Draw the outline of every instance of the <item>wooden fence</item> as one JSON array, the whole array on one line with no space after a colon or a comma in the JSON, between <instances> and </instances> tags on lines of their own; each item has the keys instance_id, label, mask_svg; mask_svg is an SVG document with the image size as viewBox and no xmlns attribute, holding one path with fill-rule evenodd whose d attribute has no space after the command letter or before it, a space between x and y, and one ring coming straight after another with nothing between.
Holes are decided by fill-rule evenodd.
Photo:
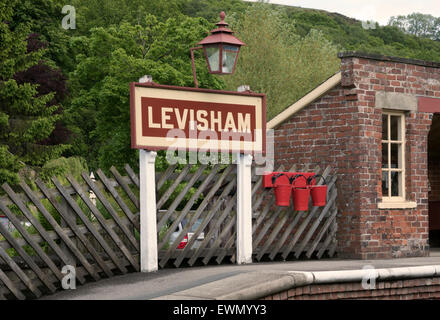
<instances>
[{"instance_id":1,"label":"wooden fence","mask_svg":"<svg viewBox=\"0 0 440 320\"><path fill-rule=\"evenodd\" d=\"M90 279L96 281L104 277L110 277L116 274L124 274L130 271L139 271L139 242L136 237L139 227L138 201L133 187L138 185L138 179L129 166L126 166L128 176L122 177L115 168L110 169L115 179L110 179L100 170L96 171L101 182L95 184L86 172L82 174L83 183L79 183L71 176L66 177L70 186L65 186L56 178L51 178L54 188L50 188L38 178L35 182L38 191L33 190L23 181L19 185L22 192L18 193L7 184L1 185L6 194L0 200L0 211L7 217L12 228L8 230L4 225L0 224L0 234L4 239L0 244L0 299L11 298L23 299L28 298L38 298L43 294L55 292L60 286L64 276L61 272L63 265L75 265L77 281L82 284ZM96 200L90 199L90 190L96 195Z\"/></svg>"},{"instance_id":2,"label":"wooden fence","mask_svg":"<svg viewBox=\"0 0 440 320\"><path fill-rule=\"evenodd\" d=\"M44 294L52 293L59 289L64 275L60 271L64 265L76 266L76 277L79 284L115 275L139 271L139 178L130 167L125 166L126 175L122 176L114 167L110 170L112 177L108 177L100 170L96 170L98 181L94 181L84 172L79 182L69 175L63 185L56 177L51 179L52 187L36 179L34 189L22 181L16 191L6 184L1 187L7 195L0 198L0 212L5 214L13 228L9 230L0 223L0 234L5 239L0 241L0 299L15 299L37 298ZM211 166L169 166L167 170L156 175L158 212L157 219L159 264L160 268L202 265L213 263L235 263L236 243L236 165L218 165ZM257 176L253 166L253 239L254 261L297 258L303 256L321 258L325 253L333 257L336 247L336 175L327 167L322 173L318 167L310 171L324 175L329 184L328 203L325 207L314 207L308 212L294 212L292 208L279 208L274 205L273 189L262 189L262 176ZM285 170L281 166L278 171Z\"/></svg>"},{"instance_id":3,"label":"wooden fence","mask_svg":"<svg viewBox=\"0 0 440 320\"><path fill-rule=\"evenodd\" d=\"M337 225L336 219L337 211L336 201L337 195L336 181L337 177L329 166L322 171L320 167L310 168L306 166L297 169L295 165L286 171L291 172L312 172L322 175L326 181L328 186L327 204L323 207L314 207L309 203L309 211L295 212L291 201L290 207L276 207L272 188L262 190L262 176L256 180L253 187L253 210L254 214L253 231L253 252L255 256L254 260L259 261L265 259L272 260L279 259L286 260L293 256L297 259L301 257L312 258L322 258L326 252L328 257L334 257L337 245L336 237ZM286 169L282 166L275 171L281 172ZM322 178L317 183L318 185L324 183Z\"/></svg>"}]
</instances>

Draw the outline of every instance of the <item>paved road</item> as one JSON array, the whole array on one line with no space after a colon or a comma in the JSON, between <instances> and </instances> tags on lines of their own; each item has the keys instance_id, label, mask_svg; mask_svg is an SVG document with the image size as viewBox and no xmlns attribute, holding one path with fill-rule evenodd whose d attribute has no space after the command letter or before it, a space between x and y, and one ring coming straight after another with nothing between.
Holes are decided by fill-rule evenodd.
<instances>
[{"instance_id":1,"label":"paved road","mask_svg":"<svg viewBox=\"0 0 440 320\"><path fill-rule=\"evenodd\" d=\"M166 295L239 274L255 271L320 271L361 269L368 264L378 268L389 268L440 264L440 251L431 252L431 257L421 258L412 258L385 260L315 260L268 263L258 263L240 266L236 265L227 265L173 269L164 269L154 273L133 273L80 286L75 290L64 291L42 298L42 300L63 300L67 299L96 300L123 300L127 299L144 300Z\"/></svg>"}]
</instances>

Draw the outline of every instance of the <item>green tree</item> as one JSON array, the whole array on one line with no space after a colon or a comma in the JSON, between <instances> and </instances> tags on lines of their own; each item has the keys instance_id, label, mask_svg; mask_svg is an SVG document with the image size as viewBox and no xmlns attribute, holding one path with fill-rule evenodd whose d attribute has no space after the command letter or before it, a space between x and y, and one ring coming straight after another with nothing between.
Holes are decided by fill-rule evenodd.
<instances>
[{"instance_id":1,"label":"green tree","mask_svg":"<svg viewBox=\"0 0 440 320\"><path fill-rule=\"evenodd\" d=\"M429 38L435 40L440 40L440 18L437 18L429 14L413 13L406 16L400 15L391 17L389 23L390 26L395 26L407 33L420 37Z\"/></svg>"},{"instance_id":2,"label":"green tree","mask_svg":"<svg viewBox=\"0 0 440 320\"><path fill-rule=\"evenodd\" d=\"M17 25L12 31L8 22L13 16L14 1L7 2L1 1L0 6L0 145L0 182L8 182L13 183L17 182L19 169L25 165L38 168L49 160L60 156L67 146L63 145L45 145L41 143L50 136L60 115L54 114L58 106L49 104L56 93L38 94L38 85L27 82L18 82L14 77L19 73L27 70L33 66L37 65L44 55L44 49L28 51L28 35L30 31L26 25Z\"/></svg>"},{"instance_id":3,"label":"green tree","mask_svg":"<svg viewBox=\"0 0 440 320\"><path fill-rule=\"evenodd\" d=\"M97 27L107 28L111 26L118 26L125 22L132 25L143 24L145 15L150 14L156 16L159 20L164 21L169 18L181 15L181 0L72 0L71 3L75 8L77 17L75 35L88 35L91 29Z\"/></svg>"},{"instance_id":4,"label":"green tree","mask_svg":"<svg viewBox=\"0 0 440 320\"><path fill-rule=\"evenodd\" d=\"M323 33L313 30L309 31L307 35L303 37L297 35L293 26L285 23L285 18L282 10L276 10L263 4L256 4L247 10L243 15L232 21L232 28L240 39L246 43L246 47L241 50L235 74L225 78L228 89L235 90L239 86L245 84L249 85L253 91L265 93L267 97L267 114L269 120L337 71L340 63L337 57L337 47L324 38Z\"/></svg>"},{"instance_id":5,"label":"green tree","mask_svg":"<svg viewBox=\"0 0 440 320\"><path fill-rule=\"evenodd\" d=\"M41 41L48 43L49 45L44 55L45 63L49 64L53 67L57 66L61 68L65 75L73 68L73 58L69 53L69 38L76 32L73 30L64 30L61 26L61 22L63 18L62 8L66 3L62 0L21 0L14 2L13 9L13 15L10 20L10 29L13 30L20 25L27 25L30 31L39 35Z\"/></svg>"}]
</instances>

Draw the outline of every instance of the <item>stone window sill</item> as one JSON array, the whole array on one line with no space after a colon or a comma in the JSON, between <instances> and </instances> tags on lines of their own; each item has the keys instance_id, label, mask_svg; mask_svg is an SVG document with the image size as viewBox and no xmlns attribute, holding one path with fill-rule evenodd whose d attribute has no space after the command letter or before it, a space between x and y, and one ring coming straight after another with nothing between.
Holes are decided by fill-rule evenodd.
<instances>
[{"instance_id":1,"label":"stone window sill","mask_svg":"<svg viewBox=\"0 0 440 320\"><path fill-rule=\"evenodd\" d=\"M382 202L378 203L378 208L381 209L412 209L417 208L417 203L412 201L384 201L386 202Z\"/></svg>"}]
</instances>

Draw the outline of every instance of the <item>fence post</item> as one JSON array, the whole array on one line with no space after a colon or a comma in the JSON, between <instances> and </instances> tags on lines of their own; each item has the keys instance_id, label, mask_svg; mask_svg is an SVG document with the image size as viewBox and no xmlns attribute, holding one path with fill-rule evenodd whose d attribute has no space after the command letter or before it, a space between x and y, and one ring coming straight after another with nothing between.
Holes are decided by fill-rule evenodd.
<instances>
[{"instance_id":1,"label":"fence post","mask_svg":"<svg viewBox=\"0 0 440 320\"><path fill-rule=\"evenodd\" d=\"M237 157L237 242L237 247L236 260L237 264L245 264L252 263L252 186L251 182L252 176L251 172L252 160L253 159L252 155L244 154L239 154ZM241 86L236 90L241 92L250 90L249 86Z\"/></svg>"},{"instance_id":2,"label":"fence post","mask_svg":"<svg viewBox=\"0 0 440 320\"><path fill-rule=\"evenodd\" d=\"M155 165L155 161L157 153L153 151L145 150L139 150L140 171L139 175L140 179L140 256L141 272L152 272L158 270L157 221L156 196ZM151 76L145 76L139 79L139 82L151 82L152 80Z\"/></svg>"}]
</instances>

